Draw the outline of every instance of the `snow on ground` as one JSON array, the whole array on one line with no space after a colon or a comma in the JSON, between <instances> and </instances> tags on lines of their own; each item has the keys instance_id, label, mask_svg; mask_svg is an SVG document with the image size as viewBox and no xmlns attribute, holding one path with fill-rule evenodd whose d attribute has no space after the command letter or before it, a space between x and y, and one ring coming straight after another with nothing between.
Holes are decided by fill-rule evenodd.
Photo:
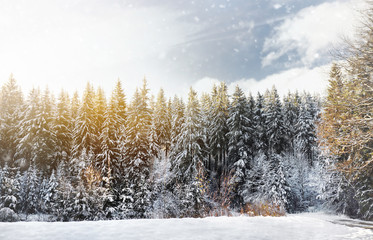
<instances>
[{"instance_id":1,"label":"snow on ground","mask_svg":"<svg viewBox=\"0 0 373 240\"><path fill-rule=\"evenodd\" d=\"M341 220L349 221L346 217L336 216L319 213L304 213L302 214L292 214L284 217L212 217L201 219L167 219L106 221L88 222L32 222L0 223L0 240L37 239L86 239L90 240L99 239L150 239L154 240L161 239L191 239L195 240L200 239L211 239L215 240L222 239L226 240L235 239L256 239L260 240L275 239L287 240L298 239L306 240L308 239L327 240L360 239L373 240L373 230L332 223Z\"/></svg>"}]
</instances>

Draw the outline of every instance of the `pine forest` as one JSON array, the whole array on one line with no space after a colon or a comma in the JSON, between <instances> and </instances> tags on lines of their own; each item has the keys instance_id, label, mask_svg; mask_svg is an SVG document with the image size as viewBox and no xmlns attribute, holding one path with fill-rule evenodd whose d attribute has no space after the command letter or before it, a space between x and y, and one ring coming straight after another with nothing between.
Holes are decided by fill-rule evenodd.
<instances>
[{"instance_id":1,"label":"pine forest","mask_svg":"<svg viewBox=\"0 0 373 240\"><path fill-rule=\"evenodd\" d=\"M45 216L47 221L109 220L161 218L196 218L212 216L277 216L321 209L369 221L373 221L373 54L373 15L371 7L364 19L366 25L358 33L358 41L347 41L344 49L339 49L329 73L329 86L325 97L304 91L297 91L281 96L275 86L262 93L243 91L238 85L231 94L225 81L218 83L211 89L203 89L204 93L191 88L187 97L175 96L169 99L162 88L153 97L145 78L130 98L125 94L126 82L118 79L111 93L107 94L103 89L88 82L82 94L63 91L56 95L47 88L34 88L25 94L12 74L7 81L1 82L0 99L0 209L16 214L23 220L35 215Z\"/></svg>"}]
</instances>

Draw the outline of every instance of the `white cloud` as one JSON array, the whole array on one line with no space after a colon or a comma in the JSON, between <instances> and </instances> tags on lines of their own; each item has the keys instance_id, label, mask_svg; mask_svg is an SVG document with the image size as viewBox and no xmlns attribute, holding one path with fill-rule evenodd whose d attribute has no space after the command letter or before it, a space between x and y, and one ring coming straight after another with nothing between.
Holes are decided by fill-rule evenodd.
<instances>
[{"instance_id":1,"label":"white cloud","mask_svg":"<svg viewBox=\"0 0 373 240\"><path fill-rule=\"evenodd\" d=\"M271 75L261 80L249 79L242 79L228 84L228 90L229 94L233 93L237 85L244 91L246 95L251 92L255 96L259 92L263 94L267 89L271 89L273 85L276 87L280 96L286 95L289 91L293 92L297 91L301 92L306 91L315 94L325 95L328 84L328 79L330 67L330 63L323 66L310 69L306 67L299 68L295 68ZM210 92L213 85L220 82L218 79L208 78L203 78L195 83L193 86L198 92Z\"/></svg>"},{"instance_id":2,"label":"white cloud","mask_svg":"<svg viewBox=\"0 0 373 240\"><path fill-rule=\"evenodd\" d=\"M294 52L301 56L300 63L306 66L310 66L321 57L329 52L331 45L339 43L342 36L352 37L354 33L354 29L358 24L358 9L363 9L365 5L364 0L350 0L346 1L339 1L323 3L317 6L313 6L305 8L300 11L294 16L285 20L282 24L275 28L274 34L269 38L266 39L263 47L264 58L262 60L263 67L270 65L281 57L287 55L289 59Z\"/></svg>"},{"instance_id":3,"label":"white cloud","mask_svg":"<svg viewBox=\"0 0 373 240\"><path fill-rule=\"evenodd\" d=\"M246 80L241 80L230 84L229 89L233 90L235 85L238 84L246 93L250 92L255 95L258 92L264 93L266 89L271 89L273 85L276 87L280 95L284 95L291 91L291 92L300 91L300 92L305 91L318 94L324 95L327 88L328 82L328 73L330 69L330 64L318 67L311 69L305 67L299 68L295 68L271 75L259 81L256 81L252 79Z\"/></svg>"}]
</instances>

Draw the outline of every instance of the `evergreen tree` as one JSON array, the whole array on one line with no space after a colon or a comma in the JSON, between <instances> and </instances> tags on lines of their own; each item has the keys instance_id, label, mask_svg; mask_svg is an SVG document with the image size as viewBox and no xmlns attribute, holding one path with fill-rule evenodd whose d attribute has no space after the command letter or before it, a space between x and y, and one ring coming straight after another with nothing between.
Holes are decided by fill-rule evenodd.
<instances>
[{"instance_id":1,"label":"evergreen tree","mask_svg":"<svg viewBox=\"0 0 373 240\"><path fill-rule=\"evenodd\" d=\"M34 164L30 166L30 167L23 175L22 177L21 184L20 204L22 212L23 212L27 214L34 214L40 212L41 208L40 207L40 183L41 185L40 179L37 173L37 169Z\"/></svg>"},{"instance_id":2,"label":"evergreen tree","mask_svg":"<svg viewBox=\"0 0 373 240\"><path fill-rule=\"evenodd\" d=\"M126 116L126 109L125 96L121 87L121 83L118 78L116 86L112 93L108 107L106 109L102 132L100 136L101 152L98 157L98 162L96 162L96 166L101 172L101 176L107 177L110 183L111 185L113 180L116 185L120 180L123 173L122 160L123 160L122 153L122 144L124 137L124 131Z\"/></svg>"},{"instance_id":3,"label":"evergreen tree","mask_svg":"<svg viewBox=\"0 0 373 240\"><path fill-rule=\"evenodd\" d=\"M58 101L55 115L54 126L55 137L56 141L55 150L56 164L58 165L62 161L66 161L70 158L71 154L72 142L72 124L73 126L72 118L70 110L70 102L68 94L64 91L61 91Z\"/></svg>"},{"instance_id":4,"label":"evergreen tree","mask_svg":"<svg viewBox=\"0 0 373 240\"><path fill-rule=\"evenodd\" d=\"M161 89L158 94L157 99L155 105L153 117L153 122L155 133L155 138L154 140L159 147L160 147L165 153L167 157L169 150L170 147L171 121L169 117L166 100L165 98L163 89Z\"/></svg>"},{"instance_id":5,"label":"evergreen tree","mask_svg":"<svg viewBox=\"0 0 373 240\"><path fill-rule=\"evenodd\" d=\"M105 116L107 105L106 98L103 89L99 87L95 95L94 104L94 111L95 115L94 120L95 120L94 124L95 128L95 135L94 152L96 155L102 152L101 145L101 140L99 136L102 134L104 128Z\"/></svg>"},{"instance_id":6,"label":"evergreen tree","mask_svg":"<svg viewBox=\"0 0 373 240\"><path fill-rule=\"evenodd\" d=\"M255 130L254 135L256 140L255 141L254 145L255 155L259 155L261 153L266 153L268 149L267 131L266 122L266 116L264 111L265 107L264 97L258 92L257 98L255 102L254 113L254 122Z\"/></svg>"},{"instance_id":7,"label":"evergreen tree","mask_svg":"<svg viewBox=\"0 0 373 240\"><path fill-rule=\"evenodd\" d=\"M186 182L196 177L200 169L198 168L203 168L203 162L205 154L202 150L204 145L205 145L204 138L201 133L201 123L200 106L197 98L197 94L191 87L189 94L188 100L188 104L185 112L184 121L178 141L177 145L182 146L182 151L177 154L175 161L175 166L173 166L173 172L178 180L182 182Z\"/></svg>"},{"instance_id":8,"label":"evergreen tree","mask_svg":"<svg viewBox=\"0 0 373 240\"><path fill-rule=\"evenodd\" d=\"M179 145L178 142L182 133L182 127L184 123L185 118L184 117L185 106L183 100L175 96L172 103L172 110L171 141L171 149L170 154L171 168L173 169L175 168L177 163L176 158L178 154L182 151L183 147L183 146Z\"/></svg>"},{"instance_id":9,"label":"evergreen tree","mask_svg":"<svg viewBox=\"0 0 373 240\"><path fill-rule=\"evenodd\" d=\"M299 117L298 121L296 125L296 140L301 152L305 155L304 156L308 161L311 166L315 158L315 150L317 142L316 129L312 115L312 105L310 104L310 100L311 96L307 95L304 97L306 98L302 103L300 107Z\"/></svg>"},{"instance_id":10,"label":"evergreen tree","mask_svg":"<svg viewBox=\"0 0 373 240\"><path fill-rule=\"evenodd\" d=\"M241 89L237 86L233 95L232 104L229 109L229 116L227 122L229 131L227 134L229 142L228 145L228 158L232 168L233 172L233 182L235 186L236 197L235 202L236 205L242 204L243 200L242 192L245 188L243 186L246 180L246 171L250 166L251 155L250 142L252 142L252 132L253 132L251 119L249 119L250 112L249 105L245 96Z\"/></svg>"},{"instance_id":11,"label":"evergreen tree","mask_svg":"<svg viewBox=\"0 0 373 240\"><path fill-rule=\"evenodd\" d=\"M116 104L113 96L110 100L109 106L107 107L105 115L105 121L103 124L103 130L99 138L101 146L101 152L97 157L95 165L100 172L102 177L106 177L106 182L109 186L109 188L113 188L113 184L117 184L120 180L123 173L122 164L122 156L120 138L121 131L115 128L117 123L115 119L118 119L118 113Z\"/></svg>"},{"instance_id":12,"label":"evergreen tree","mask_svg":"<svg viewBox=\"0 0 373 240\"><path fill-rule=\"evenodd\" d=\"M266 103L265 106L265 116L266 120L265 124L267 129L266 133L268 141L268 146L269 154L273 153L278 154L282 153L285 148L285 138L284 140L285 132L282 111L282 105L281 103L275 87L273 87L271 91L266 93L265 98Z\"/></svg>"},{"instance_id":13,"label":"evergreen tree","mask_svg":"<svg viewBox=\"0 0 373 240\"><path fill-rule=\"evenodd\" d=\"M38 123L36 122L36 118L40 112L41 99L40 98L40 90L34 88L30 92L29 96L27 100L27 108L24 114L23 119L18 128L18 132L17 134L20 138L17 148L15 156L20 165L24 166L28 166L35 163L32 158L33 156L32 151L34 146L32 141L33 137L38 131Z\"/></svg>"},{"instance_id":14,"label":"evergreen tree","mask_svg":"<svg viewBox=\"0 0 373 240\"><path fill-rule=\"evenodd\" d=\"M140 90L136 90L133 100L129 109L126 124L125 134L126 138L124 143L126 176L125 183L125 187L122 191L122 201L124 201L124 208L127 208L129 212L134 211L136 215L131 217L144 217L145 211L149 204L149 192L150 186L149 177L152 158L150 146L151 112L149 106L148 90L146 85L146 81L144 78L143 86ZM131 198L131 202L126 202L127 198Z\"/></svg>"},{"instance_id":15,"label":"evergreen tree","mask_svg":"<svg viewBox=\"0 0 373 240\"><path fill-rule=\"evenodd\" d=\"M76 120L75 128L73 134L74 141L73 152L75 158L79 157L83 152L87 153L94 150L94 145L96 141L97 136L96 131L96 118L94 106L94 96L95 98L94 90L90 83L88 83L84 92L82 102L79 109L79 113Z\"/></svg>"},{"instance_id":16,"label":"evergreen tree","mask_svg":"<svg viewBox=\"0 0 373 240\"><path fill-rule=\"evenodd\" d=\"M67 173L67 166L65 162L61 162L58 166L56 172L57 187L55 193L56 199L56 203L55 201L56 206L54 210L54 214L57 215L57 219L60 220L67 221L71 220L73 213L74 194L74 190L70 180L72 176Z\"/></svg>"},{"instance_id":17,"label":"evergreen tree","mask_svg":"<svg viewBox=\"0 0 373 240\"><path fill-rule=\"evenodd\" d=\"M60 198L60 194L58 191L58 181L55 175L55 172L53 171L49 179L44 179L47 181L45 185L45 191L43 191L41 195L43 203L43 210L48 213L52 213L59 207L57 203L59 196Z\"/></svg>"},{"instance_id":18,"label":"evergreen tree","mask_svg":"<svg viewBox=\"0 0 373 240\"><path fill-rule=\"evenodd\" d=\"M196 92L191 87L189 94L187 107L185 113L184 120L177 144L182 151L177 154L173 163L171 171L173 175L173 181L176 185L174 191L179 198L183 200L185 215L188 216L200 216L199 210L201 210L204 203L203 198L205 179L204 180L205 169L203 164L205 160L206 154L203 150L205 147L205 140L202 134L200 108ZM179 183L183 184L180 187Z\"/></svg>"},{"instance_id":19,"label":"evergreen tree","mask_svg":"<svg viewBox=\"0 0 373 240\"><path fill-rule=\"evenodd\" d=\"M56 136L53 130L54 128L54 114L55 102L54 104L53 99L47 87L41 99L42 101L42 107L40 115L38 121L40 124L39 129L39 133L36 134L37 137L39 137L40 141L39 149L35 149L34 154L38 157L35 159L37 164L44 166L40 169L46 169L49 175L52 171L52 169L56 169L57 165L55 160L55 156ZM35 138L33 141L35 142Z\"/></svg>"},{"instance_id":20,"label":"evergreen tree","mask_svg":"<svg viewBox=\"0 0 373 240\"><path fill-rule=\"evenodd\" d=\"M282 158L276 154L272 154L268 160L263 162L263 169L262 184L258 189L260 196L261 200L269 203L279 207L284 210L288 202L289 189L287 181L285 175L284 167Z\"/></svg>"},{"instance_id":21,"label":"evergreen tree","mask_svg":"<svg viewBox=\"0 0 373 240\"><path fill-rule=\"evenodd\" d=\"M54 155L55 155L55 151L56 137L53 131L54 116L53 115L53 104L48 89L46 89L42 97L40 97L40 91L35 89L30 92L28 108L26 110L24 118L19 129L20 142L17 147L16 159L21 165L30 164L36 164L38 168L43 170L46 173L51 172L56 166Z\"/></svg>"},{"instance_id":22,"label":"evergreen tree","mask_svg":"<svg viewBox=\"0 0 373 240\"><path fill-rule=\"evenodd\" d=\"M215 179L216 177L215 167L212 155L210 143L211 143L211 137L210 135L212 119L213 119L212 110L212 100L210 95L206 93L203 93L201 97L200 104L201 102L201 133L203 137L204 135L206 145L204 150L206 152L207 156L205 159L204 165L209 175L209 178ZM216 187L218 186L214 186L214 188Z\"/></svg>"},{"instance_id":23,"label":"evergreen tree","mask_svg":"<svg viewBox=\"0 0 373 240\"><path fill-rule=\"evenodd\" d=\"M4 166L5 163L12 167L14 163L14 156L16 152L16 148L19 140L17 134L24 108L23 103L23 95L12 74L9 79L2 87L0 94L0 157L0 166Z\"/></svg>"},{"instance_id":24,"label":"evergreen tree","mask_svg":"<svg viewBox=\"0 0 373 240\"><path fill-rule=\"evenodd\" d=\"M283 103L284 128L285 134L285 140L286 144L285 151L290 153L294 153L295 143L295 138L297 133L296 124L300 121L298 120L299 116L300 102L300 98L298 93L297 91L294 95L289 92L284 98Z\"/></svg>"},{"instance_id":25,"label":"evergreen tree","mask_svg":"<svg viewBox=\"0 0 373 240\"><path fill-rule=\"evenodd\" d=\"M228 141L226 135L228 131L227 123L229 102L227 92L227 87L225 83L221 83L217 89L215 94L213 94L212 99L212 110L213 118L210 127L210 131L211 136L210 140L210 144L212 155L216 164L217 169L215 169L218 175L218 179L222 174L226 175L228 168L228 163L226 160L226 156L228 147Z\"/></svg>"},{"instance_id":26,"label":"evergreen tree","mask_svg":"<svg viewBox=\"0 0 373 240\"><path fill-rule=\"evenodd\" d=\"M7 207L15 211L17 210L17 205L19 201L19 189L20 191L19 177L18 177L14 174L12 169L5 165L4 169L2 171L2 178L0 188L0 201L1 207Z\"/></svg>"}]
</instances>

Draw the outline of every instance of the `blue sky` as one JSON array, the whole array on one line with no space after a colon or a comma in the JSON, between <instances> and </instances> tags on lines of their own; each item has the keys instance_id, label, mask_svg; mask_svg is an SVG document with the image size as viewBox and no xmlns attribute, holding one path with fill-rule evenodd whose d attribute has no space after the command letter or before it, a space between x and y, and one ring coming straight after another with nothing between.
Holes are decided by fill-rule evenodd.
<instances>
[{"instance_id":1,"label":"blue sky","mask_svg":"<svg viewBox=\"0 0 373 240\"><path fill-rule=\"evenodd\" d=\"M356 10L364 8L363 0L196 0L192 1L170 0L125 0L101 1L95 0L17 1L0 0L0 67L0 82L6 81L11 72L26 91L35 86L47 86L57 93L61 87L71 92L75 90L82 91L87 81L104 88L108 95L118 77L123 81L127 93L132 93L145 75L154 94L162 86L170 97L174 94L185 95L190 85L201 91L209 91L212 84L224 80L232 90L237 83L247 92L261 91L275 84L282 94L295 89L321 93L325 90L328 68L331 61L330 50L339 43L342 36L352 37L354 28L358 23Z\"/></svg>"}]
</instances>

